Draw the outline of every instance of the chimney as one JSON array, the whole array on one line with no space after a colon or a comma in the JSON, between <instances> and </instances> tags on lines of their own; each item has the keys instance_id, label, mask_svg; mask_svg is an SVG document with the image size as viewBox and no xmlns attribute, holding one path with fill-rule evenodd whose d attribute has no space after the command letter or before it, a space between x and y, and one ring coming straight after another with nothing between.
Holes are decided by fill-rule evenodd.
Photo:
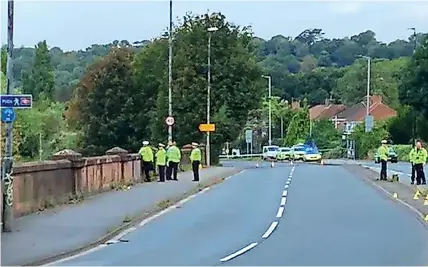
<instances>
[{"instance_id":1,"label":"chimney","mask_svg":"<svg viewBox=\"0 0 428 267\"><path fill-rule=\"evenodd\" d=\"M293 110L297 110L300 109L300 101L293 101L291 105L291 107Z\"/></svg>"},{"instance_id":2,"label":"chimney","mask_svg":"<svg viewBox=\"0 0 428 267\"><path fill-rule=\"evenodd\" d=\"M375 104L379 104L382 103L382 96L376 95L374 95L370 97L370 99L371 105Z\"/></svg>"},{"instance_id":3,"label":"chimney","mask_svg":"<svg viewBox=\"0 0 428 267\"><path fill-rule=\"evenodd\" d=\"M325 106L329 106L330 104L330 99L326 98L325 101Z\"/></svg>"}]
</instances>

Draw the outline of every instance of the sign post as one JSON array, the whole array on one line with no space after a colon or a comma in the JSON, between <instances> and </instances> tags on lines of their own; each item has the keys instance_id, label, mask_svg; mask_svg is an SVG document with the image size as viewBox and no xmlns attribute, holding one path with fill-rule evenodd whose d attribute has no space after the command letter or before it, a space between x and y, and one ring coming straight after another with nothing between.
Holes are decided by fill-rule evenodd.
<instances>
[{"instance_id":1,"label":"sign post","mask_svg":"<svg viewBox=\"0 0 428 267\"><path fill-rule=\"evenodd\" d=\"M0 95L1 118L2 122L7 124L6 135L5 155L2 161L2 172L1 174L3 190L3 208L2 221L3 231L10 232L13 230L13 222L14 218L13 213L13 156L12 152L13 140L12 131L13 127L13 123L16 119L15 109L27 109L32 108L32 95L15 95L9 94L11 90L10 80L8 79L7 95ZM12 60L8 60L8 74L10 69L9 64Z\"/></svg>"},{"instance_id":2,"label":"sign post","mask_svg":"<svg viewBox=\"0 0 428 267\"><path fill-rule=\"evenodd\" d=\"M247 146L247 154L251 153L250 152L250 149L252 152L252 143L253 131L251 130L246 130L245 134ZM250 148L251 146L251 150Z\"/></svg>"},{"instance_id":3,"label":"sign post","mask_svg":"<svg viewBox=\"0 0 428 267\"><path fill-rule=\"evenodd\" d=\"M373 116L369 115L365 117L365 132L371 132L374 126L374 120Z\"/></svg>"},{"instance_id":4,"label":"sign post","mask_svg":"<svg viewBox=\"0 0 428 267\"><path fill-rule=\"evenodd\" d=\"M203 132L207 133L207 135L211 132L215 132L215 124L211 124L210 123L206 124L201 124L199 125L199 129L202 133ZM210 145L209 140L207 137L206 152L206 162L207 166L210 166L210 154L209 156L210 150Z\"/></svg>"}]
</instances>

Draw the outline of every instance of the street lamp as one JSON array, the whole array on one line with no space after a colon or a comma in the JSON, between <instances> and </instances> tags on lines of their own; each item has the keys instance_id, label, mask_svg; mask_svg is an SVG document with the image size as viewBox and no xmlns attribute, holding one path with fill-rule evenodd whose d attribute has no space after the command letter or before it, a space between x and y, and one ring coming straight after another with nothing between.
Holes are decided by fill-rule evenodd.
<instances>
[{"instance_id":1,"label":"street lamp","mask_svg":"<svg viewBox=\"0 0 428 267\"><path fill-rule=\"evenodd\" d=\"M170 0L169 5L169 29L168 44L169 48L168 65L168 107L169 105L168 112L168 116L172 118L172 25L173 27L172 18L172 0ZM168 140L172 142L172 125L168 125Z\"/></svg>"},{"instance_id":2,"label":"street lamp","mask_svg":"<svg viewBox=\"0 0 428 267\"><path fill-rule=\"evenodd\" d=\"M415 139L416 133L416 110L413 108L412 128L412 145L414 148L415 144L416 138ZM407 29L413 31L413 35L414 39L413 41L414 43L413 54L415 54L417 47L417 35L416 28L412 27Z\"/></svg>"},{"instance_id":3,"label":"street lamp","mask_svg":"<svg viewBox=\"0 0 428 267\"><path fill-rule=\"evenodd\" d=\"M210 101L211 81L211 41L212 33L217 31L219 29L216 27L211 27L207 29L208 33L208 62L207 83L207 124L210 124ZM210 132L207 132L206 149L206 157L207 165L209 168L210 164Z\"/></svg>"},{"instance_id":4,"label":"street lamp","mask_svg":"<svg viewBox=\"0 0 428 267\"><path fill-rule=\"evenodd\" d=\"M366 111L366 115L368 118L370 111L369 112L370 103L370 78L371 70L370 72L371 66L371 57L367 56L359 55L359 57L366 59L367 59L368 68L367 73L367 93Z\"/></svg>"},{"instance_id":5,"label":"street lamp","mask_svg":"<svg viewBox=\"0 0 428 267\"><path fill-rule=\"evenodd\" d=\"M268 83L269 83L268 87L269 93L269 145L272 145L272 120L271 122L272 117L271 100L271 76L262 75L263 78L268 79Z\"/></svg>"}]
</instances>

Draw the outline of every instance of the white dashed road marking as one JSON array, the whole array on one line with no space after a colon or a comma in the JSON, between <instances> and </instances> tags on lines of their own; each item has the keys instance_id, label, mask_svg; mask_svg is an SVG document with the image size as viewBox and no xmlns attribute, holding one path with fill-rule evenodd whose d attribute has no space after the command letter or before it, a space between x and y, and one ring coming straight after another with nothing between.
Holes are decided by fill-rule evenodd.
<instances>
[{"instance_id":1,"label":"white dashed road marking","mask_svg":"<svg viewBox=\"0 0 428 267\"><path fill-rule=\"evenodd\" d=\"M288 189L289 187L289 185L285 185L285 187L283 188Z\"/></svg>"},{"instance_id":2,"label":"white dashed road marking","mask_svg":"<svg viewBox=\"0 0 428 267\"><path fill-rule=\"evenodd\" d=\"M279 218L281 218L284 212L284 207L280 206L282 207L279 207L276 217Z\"/></svg>"},{"instance_id":3,"label":"white dashed road marking","mask_svg":"<svg viewBox=\"0 0 428 267\"><path fill-rule=\"evenodd\" d=\"M282 194L283 197L286 197L288 193L287 189L286 191L285 189Z\"/></svg>"},{"instance_id":4,"label":"white dashed road marking","mask_svg":"<svg viewBox=\"0 0 428 267\"><path fill-rule=\"evenodd\" d=\"M281 201L280 206L284 206L286 203L286 197L282 197Z\"/></svg>"},{"instance_id":5,"label":"white dashed road marking","mask_svg":"<svg viewBox=\"0 0 428 267\"><path fill-rule=\"evenodd\" d=\"M221 262L225 262L230 260L236 257L241 255L257 246L259 244L256 242L254 242L245 247L240 250L221 259L220 260Z\"/></svg>"},{"instance_id":6,"label":"white dashed road marking","mask_svg":"<svg viewBox=\"0 0 428 267\"><path fill-rule=\"evenodd\" d=\"M278 221L273 221L275 222L272 222L270 226L267 230L263 235L262 238L265 239L269 237L273 232L276 228L278 224Z\"/></svg>"}]
</instances>

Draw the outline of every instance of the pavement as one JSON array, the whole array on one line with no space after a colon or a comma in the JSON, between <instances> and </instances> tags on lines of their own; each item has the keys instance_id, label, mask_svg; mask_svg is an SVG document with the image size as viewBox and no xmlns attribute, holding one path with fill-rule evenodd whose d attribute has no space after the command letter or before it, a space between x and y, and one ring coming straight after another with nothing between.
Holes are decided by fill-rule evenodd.
<instances>
[{"instance_id":1,"label":"pavement","mask_svg":"<svg viewBox=\"0 0 428 267\"><path fill-rule=\"evenodd\" d=\"M178 174L178 182L174 181L163 183L145 183L137 185L126 191L113 191L97 195L85 200L82 204L65 205L39 213L17 218L15 222L15 230L11 233L2 233L1 238L2 265L19 265L30 264L80 247L99 239L115 228L123 224L125 218L144 214L156 208L161 201L177 198L197 188L198 184L191 181L193 175L188 172ZM201 184L213 182L217 179L227 177L240 170L232 167L212 167L201 171Z\"/></svg>"},{"instance_id":2,"label":"pavement","mask_svg":"<svg viewBox=\"0 0 428 267\"><path fill-rule=\"evenodd\" d=\"M147 223L137 226L110 245L102 245L92 251L53 263L54 266L99 266L130 265L134 266L149 265L167 266L196 265L212 266L227 265L265 266L280 265L353 265L381 266L390 265L413 266L428 265L428 228L410 212L392 200L387 198L354 174L339 166L278 163L272 169L265 163L254 169L254 163L238 163L247 168L242 172L237 174Z\"/></svg>"},{"instance_id":3,"label":"pavement","mask_svg":"<svg viewBox=\"0 0 428 267\"><path fill-rule=\"evenodd\" d=\"M400 183L410 186L411 186L411 167L410 163L404 162L392 163L388 162L387 169L388 176L391 176L393 174L398 174L401 176L400 181ZM366 161L357 161L359 165L370 168L371 169L375 171L380 173L380 164L365 160ZM426 178L428 178L428 166L426 165L424 169L425 171ZM428 189L428 185L420 185L419 187L426 189Z\"/></svg>"}]
</instances>

